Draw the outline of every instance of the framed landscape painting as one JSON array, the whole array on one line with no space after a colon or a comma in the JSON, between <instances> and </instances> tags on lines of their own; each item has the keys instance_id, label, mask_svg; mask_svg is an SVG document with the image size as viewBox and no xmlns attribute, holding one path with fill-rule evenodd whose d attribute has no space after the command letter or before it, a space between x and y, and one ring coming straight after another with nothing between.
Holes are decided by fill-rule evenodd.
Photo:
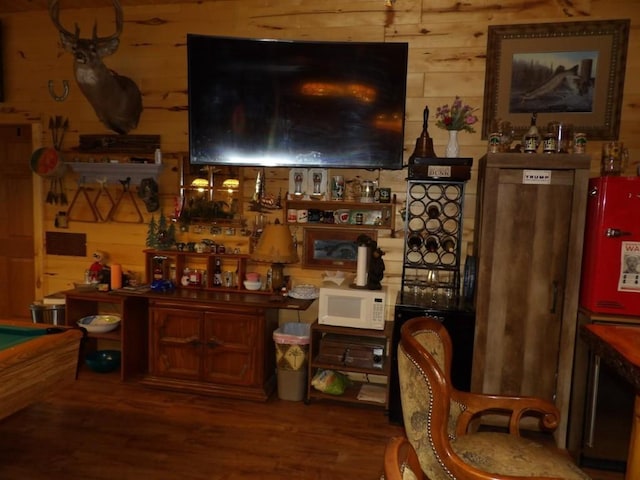
<instances>
[{"instance_id":1,"label":"framed landscape painting","mask_svg":"<svg viewBox=\"0 0 640 480\"><path fill-rule=\"evenodd\" d=\"M572 124L575 132L585 133L591 140L608 140L617 139L619 132L630 20L604 20L600 21L490 26L488 34L482 138L488 138L495 120L509 121L514 128L516 137L523 135L529 126L532 113L537 113L538 125L544 131L548 122L557 121Z\"/></svg>"},{"instance_id":2,"label":"framed landscape painting","mask_svg":"<svg viewBox=\"0 0 640 480\"><path fill-rule=\"evenodd\" d=\"M364 235L375 241L377 237L377 231L373 229L352 229L346 228L334 229L306 227L304 231L303 267L345 270L356 270L357 263L358 245L357 241L359 236Z\"/></svg>"}]
</instances>

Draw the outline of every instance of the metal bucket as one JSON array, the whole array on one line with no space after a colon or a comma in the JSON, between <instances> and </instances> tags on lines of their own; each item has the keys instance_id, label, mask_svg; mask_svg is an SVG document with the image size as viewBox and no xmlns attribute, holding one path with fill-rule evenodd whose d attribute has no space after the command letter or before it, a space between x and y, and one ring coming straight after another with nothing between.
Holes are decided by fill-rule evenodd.
<instances>
[{"instance_id":1,"label":"metal bucket","mask_svg":"<svg viewBox=\"0 0 640 480\"><path fill-rule=\"evenodd\" d=\"M65 305L44 305L40 303L32 303L30 306L31 314L33 323L44 323L56 325L65 325Z\"/></svg>"}]
</instances>

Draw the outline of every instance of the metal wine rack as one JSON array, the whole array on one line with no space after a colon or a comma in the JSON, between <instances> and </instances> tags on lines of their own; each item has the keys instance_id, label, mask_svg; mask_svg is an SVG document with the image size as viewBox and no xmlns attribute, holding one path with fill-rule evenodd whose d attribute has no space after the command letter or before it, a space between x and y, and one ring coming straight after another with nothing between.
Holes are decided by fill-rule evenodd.
<instances>
[{"instance_id":1,"label":"metal wine rack","mask_svg":"<svg viewBox=\"0 0 640 480\"><path fill-rule=\"evenodd\" d=\"M427 305L440 308L452 308L457 304L460 294L460 274L464 191L465 183L470 174L471 159L441 159L433 158L435 168L420 170L423 174L418 174L408 180L404 235L405 241L404 249L401 300L402 304ZM446 172L452 172L446 167L453 162L459 174L460 163L464 164L463 174L446 177ZM432 177L433 172L437 172L439 177Z\"/></svg>"}]
</instances>

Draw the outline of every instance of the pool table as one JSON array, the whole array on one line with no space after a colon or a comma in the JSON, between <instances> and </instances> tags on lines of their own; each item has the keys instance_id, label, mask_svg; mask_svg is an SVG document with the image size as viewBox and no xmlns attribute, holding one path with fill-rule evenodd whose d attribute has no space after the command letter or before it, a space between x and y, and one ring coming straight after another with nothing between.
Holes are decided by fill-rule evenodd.
<instances>
[{"instance_id":1,"label":"pool table","mask_svg":"<svg viewBox=\"0 0 640 480\"><path fill-rule=\"evenodd\" d=\"M0 392L0 420L42 399L46 395L68 382L76 379L81 340L86 333L79 329L67 329L55 327L51 325L34 324L24 321L0 320Z\"/></svg>"}]
</instances>

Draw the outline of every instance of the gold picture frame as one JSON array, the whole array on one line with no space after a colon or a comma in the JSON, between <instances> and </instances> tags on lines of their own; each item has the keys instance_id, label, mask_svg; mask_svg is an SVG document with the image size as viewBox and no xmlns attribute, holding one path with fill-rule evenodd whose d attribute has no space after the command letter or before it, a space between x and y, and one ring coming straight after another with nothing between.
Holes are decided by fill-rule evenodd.
<instances>
[{"instance_id":1,"label":"gold picture frame","mask_svg":"<svg viewBox=\"0 0 640 480\"><path fill-rule=\"evenodd\" d=\"M548 122L559 121L572 124L575 132L585 133L590 140L608 140L617 139L619 132L630 20L614 20L489 26L488 35L482 134L483 140L488 138L495 120L511 122L517 138L525 133L529 126L532 113L537 112L537 125L545 129Z\"/></svg>"}]
</instances>

